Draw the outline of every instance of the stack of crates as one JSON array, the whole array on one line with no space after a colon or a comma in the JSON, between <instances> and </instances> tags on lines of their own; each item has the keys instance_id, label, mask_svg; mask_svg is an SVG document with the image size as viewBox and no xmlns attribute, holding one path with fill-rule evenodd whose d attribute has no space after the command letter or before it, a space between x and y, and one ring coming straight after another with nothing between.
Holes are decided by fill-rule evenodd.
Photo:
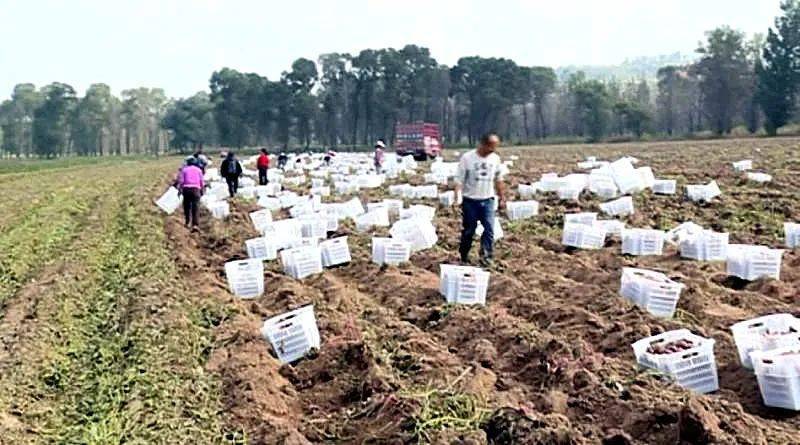
<instances>
[{"instance_id":1,"label":"stack of crates","mask_svg":"<svg viewBox=\"0 0 800 445\"><path fill-rule=\"evenodd\" d=\"M281 251L281 260L284 268L284 272L296 279L302 279L314 274L321 273L323 269L322 264L322 257L320 248L316 246L302 246Z\"/></svg>"}]
</instances>

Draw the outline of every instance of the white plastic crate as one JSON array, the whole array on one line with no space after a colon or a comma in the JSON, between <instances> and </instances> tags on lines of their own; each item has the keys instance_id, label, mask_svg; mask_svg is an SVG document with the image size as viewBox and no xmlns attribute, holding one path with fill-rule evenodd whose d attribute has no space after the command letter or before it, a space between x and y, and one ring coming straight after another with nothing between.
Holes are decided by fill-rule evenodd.
<instances>
[{"instance_id":1,"label":"white plastic crate","mask_svg":"<svg viewBox=\"0 0 800 445\"><path fill-rule=\"evenodd\" d=\"M309 192L311 195L318 196L327 197L331 195L331 192L330 187L326 186L321 186L317 187L312 187Z\"/></svg>"},{"instance_id":2,"label":"white plastic crate","mask_svg":"<svg viewBox=\"0 0 800 445\"><path fill-rule=\"evenodd\" d=\"M354 219L357 231L362 232L368 231L375 227L389 227L390 223L387 208L382 208L373 210L358 216Z\"/></svg>"},{"instance_id":3,"label":"white plastic crate","mask_svg":"<svg viewBox=\"0 0 800 445\"><path fill-rule=\"evenodd\" d=\"M768 351L784 347L800 346L800 319L786 313L763 316L749 320L739 322L731 326L734 339L742 366L749 369L753 368L751 353L755 351Z\"/></svg>"},{"instance_id":4,"label":"white plastic crate","mask_svg":"<svg viewBox=\"0 0 800 445\"><path fill-rule=\"evenodd\" d=\"M559 199L564 200L577 201L584 188L582 186L571 183L567 183L558 187L556 191Z\"/></svg>"},{"instance_id":5,"label":"white plastic crate","mask_svg":"<svg viewBox=\"0 0 800 445\"><path fill-rule=\"evenodd\" d=\"M493 240L498 241L504 237L504 231L502 227L501 221L499 217L495 217L493 227ZM481 222L479 220L475 232L476 237L481 237L483 233L484 229Z\"/></svg>"},{"instance_id":6,"label":"white plastic crate","mask_svg":"<svg viewBox=\"0 0 800 445\"><path fill-rule=\"evenodd\" d=\"M646 188L652 188L654 185L656 180L653 172L650 167L640 167L635 170L639 175L643 185Z\"/></svg>"},{"instance_id":7,"label":"white plastic crate","mask_svg":"<svg viewBox=\"0 0 800 445\"><path fill-rule=\"evenodd\" d=\"M283 220L278 220L264 226L262 230L263 236L269 238L275 242L278 249L288 248L291 244L292 240L298 239L302 237L302 226L299 220L293 219L287 219Z\"/></svg>"},{"instance_id":8,"label":"white plastic crate","mask_svg":"<svg viewBox=\"0 0 800 445\"><path fill-rule=\"evenodd\" d=\"M670 280L665 274L648 270L632 268L623 268L620 290L620 294L633 303L643 308L657 317L670 318L674 315L680 295L685 285Z\"/></svg>"},{"instance_id":9,"label":"white plastic crate","mask_svg":"<svg viewBox=\"0 0 800 445\"><path fill-rule=\"evenodd\" d=\"M221 178L220 174L218 169L216 168L207 167L204 174L204 181L207 183L220 180Z\"/></svg>"},{"instance_id":10,"label":"white plastic crate","mask_svg":"<svg viewBox=\"0 0 800 445\"><path fill-rule=\"evenodd\" d=\"M383 202L387 205L388 209L390 215L398 215L400 210L404 208L404 201L397 199L384 199Z\"/></svg>"},{"instance_id":11,"label":"white plastic crate","mask_svg":"<svg viewBox=\"0 0 800 445\"><path fill-rule=\"evenodd\" d=\"M539 190L538 183L532 184L519 184L518 188L518 192L521 200L528 200L534 197Z\"/></svg>"},{"instance_id":12,"label":"white plastic crate","mask_svg":"<svg viewBox=\"0 0 800 445\"><path fill-rule=\"evenodd\" d=\"M284 272L296 279L302 279L314 274L321 273L323 269L322 264L322 257L320 248L317 246L304 246L283 250L280 254Z\"/></svg>"},{"instance_id":13,"label":"white plastic crate","mask_svg":"<svg viewBox=\"0 0 800 445\"><path fill-rule=\"evenodd\" d=\"M225 270L230 292L241 298L254 298L263 294L264 290L264 273L263 262L259 259L250 259L246 260L232 261L225 263Z\"/></svg>"},{"instance_id":14,"label":"white plastic crate","mask_svg":"<svg viewBox=\"0 0 800 445\"><path fill-rule=\"evenodd\" d=\"M533 200L527 201L511 201L506 204L506 212L509 219L513 221L529 218L538 215L539 203Z\"/></svg>"},{"instance_id":15,"label":"white plastic crate","mask_svg":"<svg viewBox=\"0 0 800 445\"><path fill-rule=\"evenodd\" d=\"M794 223L784 223L785 243L787 248L793 249L800 246L800 224Z\"/></svg>"},{"instance_id":16,"label":"white plastic crate","mask_svg":"<svg viewBox=\"0 0 800 445\"><path fill-rule=\"evenodd\" d=\"M258 206L266 209L271 211L280 210L282 207L279 199L274 197L264 196L260 196L257 202Z\"/></svg>"},{"instance_id":17,"label":"white plastic crate","mask_svg":"<svg viewBox=\"0 0 800 445\"><path fill-rule=\"evenodd\" d=\"M432 221L435 216L436 208L434 207L423 205L413 205L406 209L401 209L399 212L399 218L402 219L416 218L420 218Z\"/></svg>"},{"instance_id":18,"label":"white plastic crate","mask_svg":"<svg viewBox=\"0 0 800 445\"><path fill-rule=\"evenodd\" d=\"M390 238L372 238L372 261L377 264L387 264L396 265L410 261L411 247L410 243Z\"/></svg>"},{"instance_id":19,"label":"white plastic crate","mask_svg":"<svg viewBox=\"0 0 800 445\"><path fill-rule=\"evenodd\" d=\"M597 213L589 212L584 212L582 213L564 214L564 220L565 224L570 223L587 225L591 226L594 225L597 219Z\"/></svg>"},{"instance_id":20,"label":"white plastic crate","mask_svg":"<svg viewBox=\"0 0 800 445\"><path fill-rule=\"evenodd\" d=\"M666 332L658 335L639 340L632 345L637 362L641 366L659 371L669 375L674 378L677 384L683 387L699 393L709 393L719 389L717 368L713 349L715 343L715 339L708 339L692 334L688 329L680 329ZM671 353L659 354L648 352L650 346L657 347L679 340L689 340L695 347Z\"/></svg>"},{"instance_id":21,"label":"white plastic crate","mask_svg":"<svg viewBox=\"0 0 800 445\"><path fill-rule=\"evenodd\" d=\"M396 239L409 242L411 246L412 252L415 252L433 247L438 240L435 228L429 220L418 218L412 218L410 219L403 219L394 223L390 230L391 237Z\"/></svg>"},{"instance_id":22,"label":"white plastic crate","mask_svg":"<svg viewBox=\"0 0 800 445\"><path fill-rule=\"evenodd\" d=\"M257 199L257 193L256 186L252 185L253 186L242 186L238 189L236 194L240 197L246 199Z\"/></svg>"},{"instance_id":23,"label":"white plastic crate","mask_svg":"<svg viewBox=\"0 0 800 445\"><path fill-rule=\"evenodd\" d=\"M630 158L623 158L609 164L609 168L616 184L619 189L621 194L630 194L642 191L645 187L641 174L634 168Z\"/></svg>"},{"instance_id":24,"label":"white plastic crate","mask_svg":"<svg viewBox=\"0 0 800 445\"><path fill-rule=\"evenodd\" d=\"M729 233L719 233L708 230L704 230L698 234L685 237L679 242L680 253L682 257L703 261L725 261L727 258L727 250L729 242Z\"/></svg>"},{"instance_id":25,"label":"white plastic crate","mask_svg":"<svg viewBox=\"0 0 800 445\"><path fill-rule=\"evenodd\" d=\"M229 198L229 192L226 184L221 182L216 182L209 184L209 188L203 197L207 197L212 200L223 200Z\"/></svg>"},{"instance_id":26,"label":"white plastic crate","mask_svg":"<svg viewBox=\"0 0 800 445\"><path fill-rule=\"evenodd\" d=\"M456 202L455 191L449 191L443 192L439 194L439 204L445 207L449 207L454 206Z\"/></svg>"},{"instance_id":27,"label":"white plastic crate","mask_svg":"<svg viewBox=\"0 0 800 445\"><path fill-rule=\"evenodd\" d=\"M746 175L747 179L754 182L763 183L771 182L773 178L771 175L761 172L747 172Z\"/></svg>"},{"instance_id":28,"label":"white plastic crate","mask_svg":"<svg viewBox=\"0 0 800 445\"><path fill-rule=\"evenodd\" d=\"M612 177L599 174L592 174L588 177L590 178L589 190L603 199L609 199L617 197L619 191L617 186Z\"/></svg>"},{"instance_id":29,"label":"white plastic crate","mask_svg":"<svg viewBox=\"0 0 800 445\"><path fill-rule=\"evenodd\" d=\"M588 225L576 223L565 223L562 235L562 245L585 249L601 249L605 243L606 233L605 228L595 225Z\"/></svg>"},{"instance_id":30,"label":"white plastic crate","mask_svg":"<svg viewBox=\"0 0 800 445\"><path fill-rule=\"evenodd\" d=\"M352 260L347 238L346 236L323 241L318 244L321 251L323 267L330 267L342 264L348 263Z\"/></svg>"},{"instance_id":31,"label":"white plastic crate","mask_svg":"<svg viewBox=\"0 0 800 445\"><path fill-rule=\"evenodd\" d=\"M626 216L634 213L634 205L633 200L629 195L615 200L600 204L601 211L613 216Z\"/></svg>"},{"instance_id":32,"label":"white plastic crate","mask_svg":"<svg viewBox=\"0 0 800 445\"><path fill-rule=\"evenodd\" d=\"M783 250L777 249L773 249L763 246L730 244L728 247L727 262L727 273L745 280L752 281L762 278L773 278L779 281Z\"/></svg>"},{"instance_id":33,"label":"white plastic crate","mask_svg":"<svg viewBox=\"0 0 800 445\"><path fill-rule=\"evenodd\" d=\"M228 202L224 201L216 201L208 203L207 207L210 212L214 218L219 219L223 219L230 215L230 208Z\"/></svg>"},{"instance_id":34,"label":"white plastic crate","mask_svg":"<svg viewBox=\"0 0 800 445\"><path fill-rule=\"evenodd\" d=\"M466 266L447 265L443 264L440 267L440 292L445 297L447 302L453 304L476 304L485 305L486 294L488 289L490 273L479 268Z\"/></svg>"},{"instance_id":35,"label":"white plastic crate","mask_svg":"<svg viewBox=\"0 0 800 445\"><path fill-rule=\"evenodd\" d=\"M341 218L354 218L366 212L362 203L359 198L354 198L344 203L340 204L339 210Z\"/></svg>"},{"instance_id":36,"label":"white plastic crate","mask_svg":"<svg viewBox=\"0 0 800 445\"><path fill-rule=\"evenodd\" d=\"M282 208L290 208L294 206L299 204L307 198L297 195L297 193L289 191L283 191L278 197Z\"/></svg>"},{"instance_id":37,"label":"white plastic crate","mask_svg":"<svg viewBox=\"0 0 800 445\"><path fill-rule=\"evenodd\" d=\"M593 224L603 228L608 236L621 236L622 229L625 229L625 223L621 221L617 220L598 220Z\"/></svg>"},{"instance_id":38,"label":"white plastic crate","mask_svg":"<svg viewBox=\"0 0 800 445\"><path fill-rule=\"evenodd\" d=\"M791 410L800 411L800 345L796 345L767 351L756 351L750 354L764 404L768 406Z\"/></svg>"},{"instance_id":39,"label":"white plastic crate","mask_svg":"<svg viewBox=\"0 0 800 445\"><path fill-rule=\"evenodd\" d=\"M653 184L653 192L657 194L668 195L672 195L676 193L677 185L677 181L675 180L657 179Z\"/></svg>"},{"instance_id":40,"label":"white plastic crate","mask_svg":"<svg viewBox=\"0 0 800 445\"><path fill-rule=\"evenodd\" d=\"M286 249L292 249L300 247L318 247L319 245L320 238L316 237L298 237L286 241L281 243L286 244Z\"/></svg>"},{"instance_id":41,"label":"white plastic crate","mask_svg":"<svg viewBox=\"0 0 800 445\"><path fill-rule=\"evenodd\" d=\"M411 188L411 196L406 196L410 198L423 199L421 198L430 199L438 199L438 189L436 185L425 185Z\"/></svg>"},{"instance_id":42,"label":"white plastic crate","mask_svg":"<svg viewBox=\"0 0 800 445\"><path fill-rule=\"evenodd\" d=\"M408 183L404 184L390 185L388 191L391 196L405 196L408 194L408 190L413 187Z\"/></svg>"},{"instance_id":43,"label":"white plastic crate","mask_svg":"<svg viewBox=\"0 0 800 445\"><path fill-rule=\"evenodd\" d=\"M343 181L335 181L334 184L334 189L337 194L342 195L352 194L357 193L360 189L359 185L355 182Z\"/></svg>"},{"instance_id":44,"label":"white plastic crate","mask_svg":"<svg viewBox=\"0 0 800 445\"><path fill-rule=\"evenodd\" d=\"M366 212L368 213L377 210L384 211L384 210L388 213L388 205L385 201L381 201L379 202L375 202L367 203L366 206Z\"/></svg>"},{"instance_id":45,"label":"white plastic crate","mask_svg":"<svg viewBox=\"0 0 800 445\"><path fill-rule=\"evenodd\" d=\"M434 173L426 173L423 178L426 183L430 184L447 185L448 177L445 175Z\"/></svg>"},{"instance_id":46,"label":"white plastic crate","mask_svg":"<svg viewBox=\"0 0 800 445\"><path fill-rule=\"evenodd\" d=\"M178 194L178 190L174 187L171 187L154 203L167 214L171 214L182 204L182 197Z\"/></svg>"},{"instance_id":47,"label":"white plastic crate","mask_svg":"<svg viewBox=\"0 0 800 445\"><path fill-rule=\"evenodd\" d=\"M624 229L621 234L622 240L622 253L626 254L643 256L646 255L662 255L665 238L665 232L657 230L647 229Z\"/></svg>"},{"instance_id":48,"label":"white plastic crate","mask_svg":"<svg viewBox=\"0 0 800 445\"><path fill-rule=\"evenodd\" d=\"M248 257L252 259L269 260L277 259L278 246L269 238L265 237L260 237L256 238L245 240L246 249L248 253Z\"/></svg>"},{"instance_id":49,"label":"white plastic crate","mask_svg":"<svg viewBox=\"0 0 800 445\"><path fill-rule=\"evenodd\" d=\"M303 358L311 349L319 349L321 341L312 304L268 319L264 323L261 330L262 336L270 342L280 362L284 364L293 362Z\"/></svg>"},{"instance_id":50,"label":"white plastic crate","mask_svg":"<svg viewBox=\"0 0 800 445\"><path fill-rule=\"evenodd\" d=\"M289 212L290 216L294 218L298 218L307 215L312 215L315 211L314 206L312 201L307 199L303 199L290 208Z\"/></svg>"},{"instance_id":51,"label":"white plastic crate","mask_svg":"<svg viewBox=\"0 0 800 445\"><path fill-rule=\"evenodd\" d=\"M704 185L686 185L687 196L693 201L698 202L707 202L722 194L715 180L709 183Z\"/></svg>"},{"instance_id":52,"label":"white plastic crate","mask_svg":"<svg viewBox=\"0 0 800 445\"><path fill-rule=\"evenodd\" d=\"M555 173L546 173L541 176L539 183L541 190L547 192L554 192L558 190L566 182Z\"/></svg>"},{"instance_id":53,"label":"white plastic crate","mask_svg":"<svg viewBox=\"0 0 800 445\"><path fill-rule=\"evenodd\" d=\"M272 215L271 211L267 209L256 211L250 213L249 216L254 226L257 231L261 232L265 226L272 222Z\"/></svg>"},{"instance_id":54,"label":"white plastic crate","mask_svg":"<svg viewBox=\"0 0 800 445\"><path fill-rule=\"evenodd\" d=\"M314 214L298 218L301 228L301 236L307 238L326 238L328 230L328 218L321 218Z\"/></svg>"},{"instance_id":55,"label":"white plastic crate","mask_svg":"<svg viewBox=\"0 0 800 445\"><path fill-rule=\"evenodd\" d=\"M752 160L740 160L742 161L737 161L732 163L734 170L738 172L744 172L752 169L753 168L753 164Z\"/></svg>"}]
</instances>

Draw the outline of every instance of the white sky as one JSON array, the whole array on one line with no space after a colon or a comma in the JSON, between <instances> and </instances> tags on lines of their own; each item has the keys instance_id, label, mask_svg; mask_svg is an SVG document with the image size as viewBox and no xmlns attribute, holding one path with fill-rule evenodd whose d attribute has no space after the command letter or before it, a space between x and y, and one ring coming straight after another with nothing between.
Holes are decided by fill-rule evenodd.
<instances>
[{"instance_id":1,"label":"white sky","mask_svg":"<svg viewBox=\"0 0 800 445\"><path fill-rule=\"evenodd\" d=\"M629 58L693 51L707 30L725 24L748 33L766 32L779 12L779 0L333 0L49 0L0 0L0 98L8 97L15 83L32 82L39 86L54 81L66 82L81 92L91 83L107 82L115 93L134 86L163 87L170 96L184 96L206 89L211 72L224 67L263 74L274 80L299 56L315 60L325 52L356 52L366 48L401 47L409 42L428 47L439 62L453 65L459 57L472 55L508 57L523 65L615 64Z\"/></svg>"}]
</instances>

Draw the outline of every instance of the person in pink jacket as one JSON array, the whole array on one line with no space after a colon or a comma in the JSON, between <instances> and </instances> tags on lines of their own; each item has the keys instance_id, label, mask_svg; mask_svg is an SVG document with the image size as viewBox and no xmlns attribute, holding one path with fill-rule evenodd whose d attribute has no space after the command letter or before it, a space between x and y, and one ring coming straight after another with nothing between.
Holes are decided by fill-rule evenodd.
<instances>
[{"instance_id":1,"label":"person in pink jacket","mask_svg":"<svg viewBox=\"0 0 800 445\"><path fill-rule=\"evenodd\" d=\"M186 159L186 165L179 171L177 182L177 187L179 194L183 196L183 204L186 227L192 226L193 231L198 230L199 223L198 219L199 209L199 202L204 192L204 176L196 158L192 157Z\"/></svg>"}]
</instances>

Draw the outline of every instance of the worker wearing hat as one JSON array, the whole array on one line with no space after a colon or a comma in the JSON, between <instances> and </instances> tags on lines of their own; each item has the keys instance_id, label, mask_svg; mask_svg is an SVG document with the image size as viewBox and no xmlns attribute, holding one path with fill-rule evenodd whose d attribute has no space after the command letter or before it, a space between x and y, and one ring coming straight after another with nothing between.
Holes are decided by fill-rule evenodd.
<instances>
[{"instance_id":1,"label":"worker wearing hat","mask_svg":"<svg viewBox=\"0 0 800 445\"><path fill-rule=\"evenodd\" d=\"M383 139L378 139L375 145L374 162L376 173L380 174L382 171L382 167L384 156L384 149L386 148L385 143Z\"/></svg>"}]
</instances>

